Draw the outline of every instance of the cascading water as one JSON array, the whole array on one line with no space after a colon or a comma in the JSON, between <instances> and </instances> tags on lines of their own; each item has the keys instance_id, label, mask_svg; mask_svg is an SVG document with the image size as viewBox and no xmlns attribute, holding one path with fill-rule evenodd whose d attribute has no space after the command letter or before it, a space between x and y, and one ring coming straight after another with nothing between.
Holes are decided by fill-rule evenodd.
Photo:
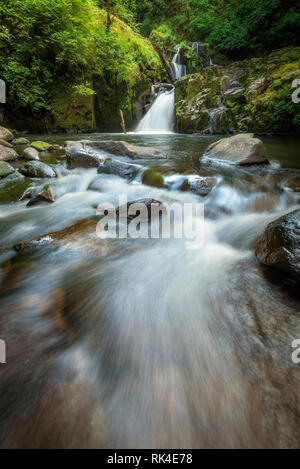
<instances>
[{"instance_id":1,"label":"cascading water","mask_svg":"<svg viewBox=\"0 0 300 469\"><path fill-rule=\"evenodd\" d=\"M178 80L184 76L187 75L187 69L186 65L183 64L182 56L180 54L180 48L176 46L176 52L171 63L171 66L175 80Z\"/></svg>"},{"instance_id":2,"label":"cascading water","mask_svg":"<svg viewBox=\"0 0 300 469\"><path fill-rule=\"evenodd\" d=\"M149 110L139 124L135 132L142 133L173 133L175 124L174 101L174 86L172 89L168 90L164 88L160 91L157 97Z\"/></svg>"},{"instance_id":3,"label":"cascading water","mask_svg":"<svg viewBox=\"0 0 300 469\"><path fill-rule=\"evenodd\" d=\"M213 62L211 58L207 53L207 48L205 44L202 44L198 42L193 42L192 44L192 48L194 49L198 56L203 67L212 66L213 64Z\"/></svg>"}]
</instances>

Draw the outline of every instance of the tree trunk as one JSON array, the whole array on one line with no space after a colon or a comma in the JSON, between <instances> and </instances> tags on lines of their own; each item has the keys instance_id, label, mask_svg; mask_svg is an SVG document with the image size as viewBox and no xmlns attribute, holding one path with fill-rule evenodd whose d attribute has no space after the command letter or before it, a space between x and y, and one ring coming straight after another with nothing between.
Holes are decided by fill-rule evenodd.
<instances>
[{"instance_id":1,"label":"tree trunk","mask_svg":"<svg viewBox=\"0 0 300 469\"><path fill-rule=\"evenodd\" d=\"M164 51L159 47L154 45L155 50L157 51L159 55L163 65L168 75L170 82L171 83L173 84L175 80L174 79L173 73L169 63L165 56Z\"/></svg>"}]
</instances>

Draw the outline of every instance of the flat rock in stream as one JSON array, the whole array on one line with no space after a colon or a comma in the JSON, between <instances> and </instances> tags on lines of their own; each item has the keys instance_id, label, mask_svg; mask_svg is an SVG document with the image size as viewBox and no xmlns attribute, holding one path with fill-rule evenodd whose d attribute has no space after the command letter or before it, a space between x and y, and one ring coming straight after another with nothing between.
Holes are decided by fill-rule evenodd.
<instances>
[{"instance_id":1,"label":"flat rock in stream","mask_svg":"<svg viewBox=\"0 0 300 469\"><path fill-rule=\"evenodd\" d=\"M97 154L101 157L105 159L102 152L118 156L128 157L134 159L166 159L166 155L159 150L151 147L142 147L136 146L124 141L95 141L84 140L76 142L70 141L66 141L66 151L67 157L73 159L77 153L82 156L84 154L90 155Z\"/></svg>"},{"instance_id":2,"label":"flat rock in stream","mask_svg":"<svg viewBox=\"0 0 300 469\"><path fill-rule=\"evenodd\" d=\"M20 168L20 172L25 176L32 178L52 178L56 177L56 173L55 172L51 167L46 164L39 161L30 161Z\"/></svg>"},{"instance_id":3,"label":"flat rock in stream","mask_svg":"<svg viewBox=\"0 0 300 469\"><path fill-rule=\"evenodd\" d=\"M105 162L98 167L98 173L116 175L122 177L122 178L131 179L136 175L140 168L138 165L135 165L130 163L122 162L117 160L107 159Z\"/></svg>"},{"instance_id":4,"label":"flat rock in stream","mask_svg":"<svg viewBox=\"0 0 300 469\"><path fill-rule=\"evenodd\" d=\"M229 163L241 166L246 166L262 164L269 164L267 152L263 143L260 139L254 138L254 134L251 133L247 134L241 134L219 140L208 147L204 154L205 158L218 161L228 161Z\"/></svg>"},{"instance_id":5,"label":"flat rock in stream","mask_svg":"<svg viewBox=\"0 0 300 469\"><path fill-rule=\"evenodd\" d=\"M0 161L14 161L18 159L18 153L12 148L2 145L0 145Z\"/></svg>"},{"instance_id":6,"label":"flat rock in stream","mask_svg":"<svg viewBox=\"0 0 300 469\"><path fill-rule=\"evenodd\" d=\"M256 256L260 263L284 275L284 280L300 281L300 210L296 210L277 219L269 225L258 239L256 245Z\"/></svg>"}]
</instances>

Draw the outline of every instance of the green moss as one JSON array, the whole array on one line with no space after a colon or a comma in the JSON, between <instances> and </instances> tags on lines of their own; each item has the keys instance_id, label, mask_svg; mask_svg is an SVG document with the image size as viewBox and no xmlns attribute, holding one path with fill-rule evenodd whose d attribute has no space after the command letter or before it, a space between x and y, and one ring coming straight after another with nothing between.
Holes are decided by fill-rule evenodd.
<instances>
[{"instance_id":1,"label":"green moss","mask_svg":"<svg viewBox=\"0 0 300 469\"><path fill-rule=\"evenodd\" d=\"M10 148L13 148L13 146L8 142L6 140L0 139L0 145Z\"/></svg>"},{"instance_id":2,"label":"green moss","mask_svg":"<svg viewBox=\"0 0 300 469\"><path fill-rule=\"evenodd\" d=\"M164 183L164 179L163 176L162 176L151 169L147 169L142 175L142 180L143 184L150 186L157 187L163 187Z\"/></svg>"},{"instance_id":3,"label":"green moss","mask_svg":"<svg viewBox=\"0 0 300 469\"><path fill-rule=\"evenodd\" d=\"M188 179L185 179L181 185L180 184L179 190L183 191L183 192L191 190L190 189L190 185Z\"/></svg>"},{"instance_id":4,"label":"green moss","mask_svg":"<svg viewBox=\"0 0 300 469\"><path fill-rule=\"evenodd\" d=\"M45 142L40 141L36 141L31 143L31 147L32 147L39 151L39 152L48 151L52 149L52 145Z\"/></svg>"},{"instance_id":5,"label":"green moss","mask_svg":"<svg viewBox=\"0 0 300 469\"><path fill-rule=\"evenodd\" d=\"M207 113L223 104L227 109L226 114L216 116L223 119L217 126L223 133L231 129L237 131L266 132L300 134L299 121L299 105L293 103L291 97L293 92L292 83L294 79L300 77L300 47L295 47L272 52L268 57L250 59L233 63L224 70L213 67L209 67L200 73L188 76L176 84L175 105L178 126L178 130L182 132L199 132L207 130ZM225 75L238 77L239 85L245 90L235 93L223 94L226 88Z\"/></svg>"}]
</instances>

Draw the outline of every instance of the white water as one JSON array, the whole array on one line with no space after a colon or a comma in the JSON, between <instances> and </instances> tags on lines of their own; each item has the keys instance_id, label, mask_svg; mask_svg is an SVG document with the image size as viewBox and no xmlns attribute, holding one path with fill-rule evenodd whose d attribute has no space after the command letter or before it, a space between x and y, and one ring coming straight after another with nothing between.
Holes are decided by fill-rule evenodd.
<instances>
[{"instance_id":1,"label":"white water","mask_svg":"<svg viewBox=\"0 0 300 469\"><path fill-rule=\"evenodd\" d=\"M174 99L174 88L170 91L165 91L160 93L149 110L139 124L135 132L142 133L147 133L160 134L173 133L175 124Z\"/></svg>"},{"instance_id":2,"label":"white water","mask_svg":"<svg viewBox=\"0 0 300 469\"><path fill-rule=\"evenodd\" d=\"M182 77L187 75L187 67L182 62L182 58L180 54L180 49L178 48L176 48L176 54L175 54L171 63L172 71L173 71L174 79L177 80L181 79Z\"/></svg>"}]
</instances>

